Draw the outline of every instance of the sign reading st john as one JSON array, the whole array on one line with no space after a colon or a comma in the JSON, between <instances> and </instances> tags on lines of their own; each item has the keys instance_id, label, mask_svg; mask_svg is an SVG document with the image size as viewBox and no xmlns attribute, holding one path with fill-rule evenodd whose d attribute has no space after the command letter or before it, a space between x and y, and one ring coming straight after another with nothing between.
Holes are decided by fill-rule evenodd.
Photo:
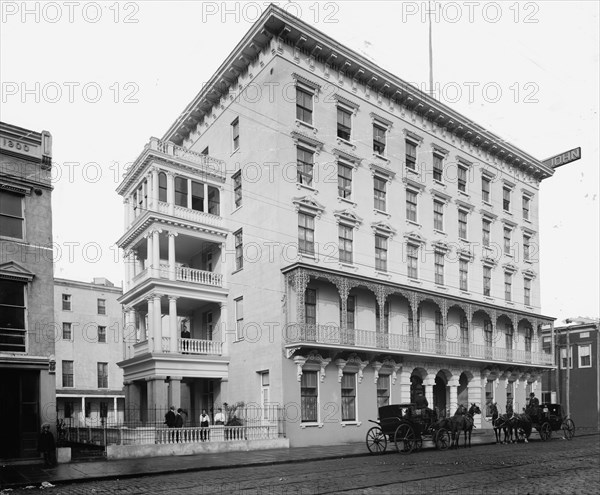
<instances>
[{"instance_id":1,"label":"sign reading st john","mask_svg":"<svg viewBox=\"0 0 600 495\"><path fill-rule=\"evenodd\" d=\"M561 166L577 160L581 158L581 147L579 147L568 151L554 156L543 161L543 164L553 169L555 169Z\"/></svg>"}]
</instances>

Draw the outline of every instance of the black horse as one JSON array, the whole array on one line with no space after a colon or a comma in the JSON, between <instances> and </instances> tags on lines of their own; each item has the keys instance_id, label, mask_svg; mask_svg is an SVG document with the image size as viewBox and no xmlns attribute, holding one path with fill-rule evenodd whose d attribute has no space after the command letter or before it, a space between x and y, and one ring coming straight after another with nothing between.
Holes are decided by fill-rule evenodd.
<instances>
[{"instance_id":1,"label":"black horse","mask_svg":"<svg viewBox=\"0 0 600 495\"><path fill-rule=\"evenodd\" d=\"M498 444L513 443L513 432L515 428L515 421L514 415L502 414L500 416L496 403L489 406L492 414L492 424L496 439L496 443ZM504 433L504 437L502 440L502 431Z\"/></svg>"},{"instance_id":2,"label":"black horse","mask_svg":"<svg viewBox=\"0 0 600 495\"><path fill-rule=\"evenodd\" d=\"M468 446L471 447L471 434L474 427L474 414L481 414L480 408L473 402L467 412L465 405L460 405L454 416L450 419L450 423L452 434L452 446L459 447L460 432L464 432L464 446L467 447L467 437L468 439Z\"/></svg>"}]
</instances>

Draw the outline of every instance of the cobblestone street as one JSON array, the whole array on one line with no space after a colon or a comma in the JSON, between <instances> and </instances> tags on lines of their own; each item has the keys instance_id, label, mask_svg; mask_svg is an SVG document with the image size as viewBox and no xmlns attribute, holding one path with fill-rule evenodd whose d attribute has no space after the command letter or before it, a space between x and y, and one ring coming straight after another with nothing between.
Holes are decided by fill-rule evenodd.
<instances>
[{"instance_id":1,"label":"cobblestone street","mask_svg":"<svg viewBox=\"0 0 600 495\"><path fill-rule=\"evenodd\" d=\"M144 477L58 486L43 491L52 494L157 494L161 493L226 494L238 493L251 494L330 494L351 492L373 494L496 494L597 494L600 490L600 448L598 435L575 438L572 442L557 439L544 443L536 439L528 444L510 445L484 445L458 451L439 452L430 450L404 456L396 453L383 455L257 467L237 468ZM13 494L30 493L30 490L14 490Z\"/></svg>"}]
</instances>

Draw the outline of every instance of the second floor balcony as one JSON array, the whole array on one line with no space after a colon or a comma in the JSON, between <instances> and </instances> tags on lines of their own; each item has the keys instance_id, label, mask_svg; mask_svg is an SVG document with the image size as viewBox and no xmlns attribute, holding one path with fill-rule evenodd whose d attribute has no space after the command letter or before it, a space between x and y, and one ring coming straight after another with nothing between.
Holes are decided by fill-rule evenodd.
<instances>
[{"instance_id":1,"label":"second floor balcony","mask_svg":"<svg viewBox=\"0 0 600 495\"><path fill-rule=\"evenodd\" d=\"M176 266L172 269L169 264L160 264L159 270L155 270L151 267L143 269L132 278L132 284L135 286L150 278L157 278L167 280L172 280L182 282L219 287L223 287L223 274L210 271L180 266Z\"/></svg>"},{"instance_id":2,"label":"second floor balcony","mask_svg":"<svg viewBox=\"0 0 600 495\"><path fill-rule=\"evenodd\" d=\"M363 350L392 351L417 355L429 355L495 362L508 362L518 364L545 365L553 366L553 359L550 353L523 350L500 348L496 346L435 339L408 335L389 333L382 333L370 330L352 329L343 329L334 325L323 325L302 323L288 326L285 333L285 342L288 347L292 348L300 344L312 345L320 344L326 347Z\"/></svg>"}]
</instances>

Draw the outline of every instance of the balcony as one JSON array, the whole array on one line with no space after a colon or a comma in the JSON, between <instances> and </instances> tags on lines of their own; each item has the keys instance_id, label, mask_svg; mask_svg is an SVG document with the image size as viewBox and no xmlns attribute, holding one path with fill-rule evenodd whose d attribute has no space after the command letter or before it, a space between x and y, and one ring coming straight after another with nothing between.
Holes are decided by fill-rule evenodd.
<instances>
[{"instance_id":1,"label":"balcony","mask_svg":"<svg viewBox=\"0 0 600 495\"><path fill-rule=\"evenodd\" d=\"M344 330L332 325L296 324L288 326L286 334L287 345L308 344L321 344L330 346L379 350L400 351L423 354L504 362L512 362L516 364L553 365L553 357L549 353L500 348L459 342L441 341L434 339L395 334L383 334L373 331L348 329Z\"/></svg>"},{"instance_id":2,"label":"balcony","mask_svg":"<svg viewBox=\"0 0 600 495\"><path fill-rule=\"evenodd\" d=\"M223 274L181 266L176 266L174 280L181 282L186 282L201 285L206 285L214 287L223 287ZM165 280L170 280L170 268L168 264L161 264L157 274L152 274L152 268L148 268L135 275L132 280L133 285L135 286L150 278L157 278Z\"/></svg>"},{"instance_id":3,"label":"balcony","mask_svg":"<svg viewBox=\"0 0 600 495\"><path fill-rule=\"evenodd\" d=\"M217 215L187 208L182 206L174 205L162 201L158 201L158 206L155 211L164 214L173 216L179 219L198 223L215 227L223 228L223 218ZM155 209L151 208L149 209L153 210Z\"/></svg>"},{"instance_id":4,"label":"balcony","mask_svg":"<svg viewBox=\"0 0 600 495\"><path fill-rule=\"evenodd\" d=\"M176 354L203 355L211 355L222 356L222 351L223 343L219 341L213 341L209 340L177 338L177 350ZM148 340L144 340L136 343L133 346L133 356L137 356L149 353L150 352L150 348ZM170 337L163 336L161 343L161 351L164 353L170 353Z\"/></svg>"}]
</instances>

